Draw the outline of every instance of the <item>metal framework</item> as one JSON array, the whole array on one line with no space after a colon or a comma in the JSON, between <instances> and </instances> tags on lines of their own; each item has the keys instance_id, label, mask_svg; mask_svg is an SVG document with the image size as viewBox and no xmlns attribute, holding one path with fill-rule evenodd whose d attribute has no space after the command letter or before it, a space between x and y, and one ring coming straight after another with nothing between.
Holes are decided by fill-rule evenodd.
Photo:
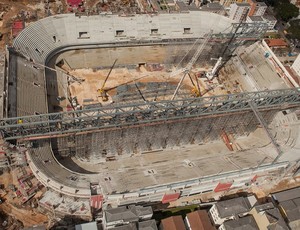
<instances>
[{"instance_id":1,"label":"metal framework","mask_svg":"<svg viewBox=\"0 0 300 230\"><path fill-rule=\"evenodd\" d=\"M0 130L3 137L7 140L35 137L36 138L44 136L50 137L55 135L76 133L80 132L112 128L118 128L135 125L155 124L157 122L171 121L189 118L245 111L252 111L251 103L255 103L257 110L284 109L300 106L300 88L295 88L291 89L285 89L224 95L196 98L192 98L169 101L152 102L111 106L82 110L67 112L46 114L9 118L0 121Z\"/></svg>"}]
</instances>

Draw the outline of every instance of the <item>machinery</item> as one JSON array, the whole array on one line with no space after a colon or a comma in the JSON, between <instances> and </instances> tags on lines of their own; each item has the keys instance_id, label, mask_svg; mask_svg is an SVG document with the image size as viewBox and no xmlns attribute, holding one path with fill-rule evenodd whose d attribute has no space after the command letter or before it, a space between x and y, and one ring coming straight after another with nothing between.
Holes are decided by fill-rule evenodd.
<instances>
[{"instance_id":1,"label":"machinery","mask_svg":"<svg viewBox=\"0 0 300 230\"><path fill-rule=\"evenodd\" d=\"M117 60L116 58L113 64L110 69L110 70L105 79L100 89L97 90L98 94L99 92L100 97L102 97L102 101L108 101L107 89L104 89L106 83L115 65L117 61Z\"/></svg>"},{"instance_id":2,"label":"machinery","mask_svg":"<svg viewBox=\"0 0 300 230\"><path fill-rule=\"evenodd\" d=\"M175 98L182 83L186 76L187 75L189 75L191 80L190 72L190 71L197 60L201 54L205 47L207 43L211 37L213 33L213 31L210 31L207 35L201 45L201 39L199 38L196 40L192 47L198 45L198 47L196 51L191 59L186 66L186 67L173 71L170 75L172 77L182 73L184 73L180 80L174 93L171 99L172 101ZM199 87L195 87L195 83L194 85L193 83L194 87L193 91L195 91L195 95L198 96L196 95L200 96L200 92Z\"/></svg>"}]
</instances>

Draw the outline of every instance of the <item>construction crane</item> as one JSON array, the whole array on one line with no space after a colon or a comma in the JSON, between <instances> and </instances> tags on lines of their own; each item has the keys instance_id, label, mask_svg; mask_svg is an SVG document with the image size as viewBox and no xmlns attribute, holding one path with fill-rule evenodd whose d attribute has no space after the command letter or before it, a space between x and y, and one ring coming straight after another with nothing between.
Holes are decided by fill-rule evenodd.
<instances>
[{"instance_id":1,"label":"construction crane","mask_svg":"<svg viewBox=\"0 0 300 230\"><path fill-rule=\"evenodd\" d=\"M186 76L187 75L191 72L190 71L195 63L198 59L205 47L210 38L212 37L213 31L211 30L206 36L202 44L200 44L201 40L200 38L197 39L193 45L193 46L198 45L198 47L196 51L191 59L186 66L186 67L173 71L170 75L170 77L173 77L179 74L184 73L179 82L171 99L172 101L175 98L182 83ZM195 95L200 95L200 92L199 92ZM193 89L197 91L197 87Z\"/></svg>"},{"instance_id":2,"label":"construction crane","mask_svg":"<svg viewBox=\"0 0 300 230\"><path fill-rule=\"evenodd\" d=\"M30 63L32 63L34 68L38 68L35 66L38 66L42 68L43 68L53 71L57 73L57 72L61 72L67 75L69 78L70 79L79 83L80 84L86 80L84 79L78 78L72 75L67 71L59 67L59 69L52 68L48 66L38 63L34 62L33 60L29 60Z\"/></svg>"},{"instance_id":3,"label":"construction crane","mask_svg":"<svg viewBox=\"0 0 300 230\"><path fill-rule=\"evenodd\" d=\"M206 73L206 77L210 80L214 78L217 74L218 76L218 72L221 68L221 66L225 64L228 60L224 63L223 61L224 55L225 57L226 52L229 48L229 47L235 38L237 33L243 22L248 14L248 9L247 11L244 15L240 22L235 29L235 30L232 35L225 48L218 59L215 65L211 71ZM232 52L234 52L233 50Z\"/></svg>"},{"instance_id":4,"label":"construction crane","mask_svg":"<svg viewBox=\"0 0 300 230\"><path fill-rule=\"evenodd\" d=\"M106 83L116 63L118 59L115 59L115 60L109 71L109 72L106 77L100 89L97 90L97 91L100 95L101 96L103 101L108 101L108 97L107 92L109 90L104 89Z\"/></svg>"}]
</instances>

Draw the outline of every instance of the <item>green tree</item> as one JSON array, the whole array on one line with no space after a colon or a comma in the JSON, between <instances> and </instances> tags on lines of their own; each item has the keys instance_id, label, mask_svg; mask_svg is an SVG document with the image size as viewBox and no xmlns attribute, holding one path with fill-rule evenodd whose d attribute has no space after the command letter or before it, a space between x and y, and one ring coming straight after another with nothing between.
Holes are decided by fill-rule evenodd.
<instances>
[{"instance_id":1,"label":"green tree","mask_svg":"<svg viewBox=\"0 0 300 230\"><path fill-rule=\"evenodd\" d=\"M288 29L289 36L292 38L296 38L300 40L300 20L294 20L290 22L290 26L291 25Z\"/></svg>"},{"instance_id":2,"label":"green tree","mask_svg":"<svg viewBox=\"0 0 300 230\"><path fill-rule=\"evenodd\" d=\"M287 22L288 21L292 18L297 17L299 14L299 10L296 6L292 4L287 0L279 0L275 2L274 7L277 17L281 18L282 20Z\"/></svg>"}]
</instances>

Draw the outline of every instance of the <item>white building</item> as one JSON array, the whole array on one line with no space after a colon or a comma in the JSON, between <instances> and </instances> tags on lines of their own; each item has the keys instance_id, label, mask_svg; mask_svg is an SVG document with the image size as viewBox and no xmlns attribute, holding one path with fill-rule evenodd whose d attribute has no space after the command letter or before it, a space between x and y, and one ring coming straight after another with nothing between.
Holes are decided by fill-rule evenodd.
<instances>
[{"instance_id":1,"label":"white building","mask_svg":"<svg viewBox=\"0 0 300 230\"><path fill-rule=\"evenodd\" d=\"M251 7L250 8L250 4L246 3L233 3L235 4L231 4L229 14L229 18L235 21L239 22L246 18L246 16L248 13Z\"/></svg>"},{"instance_id":2,"label":"white building","mask_svg":"<svg viewBox=\"0 0 300 230\"><path fill-rule=\"evenodd\" d=\"M277 22L277 20L274 16L270 15L263 15L262 17L264 20L268 25L268 30L273 30Z\"/></svg>"},{"instance_id":3,"label":"white building","mask_svg":"<svg viewBox=\"0 0 300 230\"><path fill-rule=\"evenodd\" d=\"M267 9L267 5L263 2L258 2L255 0L249 0L248 3L249 3L251 7L249 12L248 15L251 16L260 16L264 15Z\"/></svg>"},{"instance_id":4,"label":"white building","mask_svg":"<svg viewBox=\"0 0 300 230\"><path fill-rule=\"evenodd\" d=\"M253 196L249 196L251 197L243 198L245 197L240 197L233 199L222 201L219 202L213 205L209 211L209 214L215 225L222 225L225 221L235 219L238 215L238 217L242 217L248 214L251 209L256 202L257 201L255 197Z\"/></svg>"},{"instance_id":5,"label":"white building","mask_svg":"<svg viewBox=\"0 0 300 230\"><path fill-rule=\"evenodd\" d=\"M300 53L292 65L291 67L300 77Z\"/></svg>"},{"instance_id":6,"label":"white building","mask_svg":"<svg viewBox=\"0 0 300 230\"><path fill-rule=\"evenodd\" d=\"M247 16L246 21L248 23L263 23L264 21L263 17L261 16Z\"/></svg>"},{"instance_id":7,"label":"white building","mask_svg":"<svg viewBox=\"0 0 300 230\"><path fill-rule=\"evenodd\" d=\"M247 16L246 22L249 23L266 23L268 26L268 30L273 30L277 22L277 20L274 16L270 15L266 15L262 16Z\"/></svg>"}]
</instances>

